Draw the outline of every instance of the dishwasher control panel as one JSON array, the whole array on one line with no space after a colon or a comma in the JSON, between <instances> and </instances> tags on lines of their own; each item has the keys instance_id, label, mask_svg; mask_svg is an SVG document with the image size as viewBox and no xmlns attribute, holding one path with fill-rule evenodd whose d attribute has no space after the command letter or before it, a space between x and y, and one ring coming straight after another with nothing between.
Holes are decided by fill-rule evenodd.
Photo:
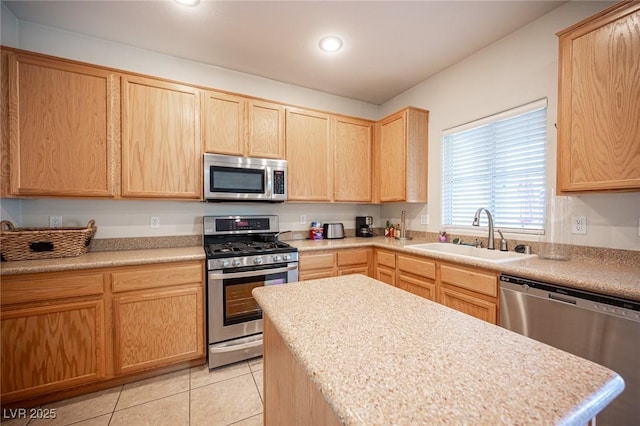
<instances>
[{"instance_id":1,"label":"dishwasher control panel","mask_svg":"<svg viewBox=\"0 0 640 426\"><path fill-rule=\"evenodd\" d=\"M620 298L561 286L538 281L536 280L508 275L500 275L500 282L501 286L505 287L534 296L572 305L593 311L628 319L633 321L640 322L640 302Z\"/></svg>"}]
</instances>

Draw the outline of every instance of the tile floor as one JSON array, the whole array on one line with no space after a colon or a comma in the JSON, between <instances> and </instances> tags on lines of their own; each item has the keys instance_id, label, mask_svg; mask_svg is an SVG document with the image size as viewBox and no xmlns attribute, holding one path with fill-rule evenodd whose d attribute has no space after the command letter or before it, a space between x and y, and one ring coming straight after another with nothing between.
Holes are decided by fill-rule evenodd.
<instances>
[{"instance_id":1,"label":"tile floor","mask_svg":"<svg viewBox=\"0 0 640 426\"><path fill-rule=\"evenodd\" d=\"M247 426L262 425L263 402L262 397L262 358L256 358L209 371L206 365L183 370L46 405L41 408L56 409L56 418L47 420L2 420L2 424L9 426L70 425L87 426L126 425L141 426L148 425L223 426L230 425Z\"/></svg>"}]
</instances>

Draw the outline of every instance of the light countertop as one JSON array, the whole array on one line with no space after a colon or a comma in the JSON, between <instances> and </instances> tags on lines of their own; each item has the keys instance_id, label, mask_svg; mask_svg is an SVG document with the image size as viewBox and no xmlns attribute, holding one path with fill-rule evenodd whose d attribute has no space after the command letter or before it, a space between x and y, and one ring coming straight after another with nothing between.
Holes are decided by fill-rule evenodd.
<instances>
[{"instance_id":1,"label":"light countertop","mask_svg":"<svg viewBox=\"0 0 640 426\"><path fill-rule=\"evenodd\" d=\"M90 252L77 257L58 258L4 262L0 265L0 275L8 275L30 273L62 271L121 266L140 265L154 263L173 262L193 260L205 260L205 255L203 247L197 246L195 247L163 248L139 250L129 250Z\"/></svg>"},{"instance_id":2,"label":"light countertop","mask_svg":"<svg viewBox=\"0 0 640 426\"><path fill-rule=\"evenodd\" d=\"M634 266L612 262L599 262L575 260L562 261L543 259L536 256L531 258L516 261L497 264L479 259L462 259L445 253L429 252L428 256L423 250L415 249L407 246L429 242L418 239L403 241L383 237L359 238L352 238L325 240L305 240L287 241L303 252L321 250L354 248L367 246L390 249L405 253L430 257L437 260L454 262L547 282L599 293L640 301L640 262Z\"/></svg>"},{"instance_id":3,"label":"light countertop","mask_svg":"<svg viewBox=\"0 0 640 426\"><path fill-rule=\"evenodd\" d=\"M615 398L624 388L622 379L609 369L528 338L469 316L362 275L352 275L283 285L255 288L253 294L292 352L341 421L346 425L401 424L584 424Z\"/></svg>"},{"instance_id":4,"label":"light countertop","mask_svg":"<svg viewBox=\"0 0 640 426\"><path fill-rule=\"evenodd\" d=\"M536 257L525 260L497 264L477 259L466 259L462 261L458 258L444 253L430 252L428 256L436 260L454 262L552 283L589 291L640 301L640 262L636 265L574 260L566 261L547 260ZM189 260L205 260L205 255L202 246L173 248L159 248L139 250L126 250L91 252L77 257L5 262L0 263L0 275L5 275L122 266ZM363 238L352 237L343 239L329 240L300 240L286 241L303 252L332 249L342 249L364 247L384 248L411 254L425 256L425 252L407 246L423 243L428 241L418 239L403 241L383 237Z\"/></svg>"}]
</instances>

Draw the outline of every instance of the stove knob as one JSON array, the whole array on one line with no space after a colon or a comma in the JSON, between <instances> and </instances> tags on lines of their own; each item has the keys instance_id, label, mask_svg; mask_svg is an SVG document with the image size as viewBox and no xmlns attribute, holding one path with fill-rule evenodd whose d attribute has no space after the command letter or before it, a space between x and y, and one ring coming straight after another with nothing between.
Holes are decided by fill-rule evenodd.
<instances>
[{"instance_id":1,"label":"stove knob","mask_svg":"<svg viewBox=\"0 0 640 426\"><path fill-rule=\"evenodd\" d=\"M254 263L255 264L261 264L263 261L264 260L260 257L256 257L256 259L255 257L253 261Z\"/></svg>"},{"instance_id":2,"label":"stove knob","mask_svg":"<svg viewBox=\"0 0 640 426\"><path fill-rule=\"evenodd\" d=\"M285 255L282 255L282 260L284 261L288 261L290 258L291 257L287 254L283 254Z\"/></svg>"},{"instance_id":3,"label":"stove knob","mask_svg":"<svg viewBox=\"0 0 640 426\"><path fill-rule=\"evenodd\" d=\"M237 267L241 265L241 261L239 259L235 259L232 261L232 265L235 267Z\"/></svg>"},{"instance_id":4,"label":"stove knob","mask_svg":"<svg viewBox=\"0 0 640 426\"><path fill-rule=\"evenodd\" d=\"M222 260L222 267L225 268L229 267L230 266L230 262L228 260L224 260L223 262Z\"/></svg>"},{"instance_id":5,"label":"stove knob","mask_svg":"<svg viewBox=\"0 0 640 426\"><path fill-rule=\"evenodd\" d=\"M273 262L279 262L280 260L280 256L278 255L274 255L272 258Z\"/></svg>"}]
</instances>

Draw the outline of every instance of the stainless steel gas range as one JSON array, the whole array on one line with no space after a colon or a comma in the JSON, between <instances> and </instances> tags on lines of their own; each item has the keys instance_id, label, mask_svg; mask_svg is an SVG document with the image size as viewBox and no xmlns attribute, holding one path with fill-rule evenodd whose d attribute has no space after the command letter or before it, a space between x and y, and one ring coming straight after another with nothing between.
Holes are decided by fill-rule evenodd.
<instances>
[{"instance_id":1,"label":"stainless steel gas range","mask_svg":"<svg viewBox=\"0 0 640 426\"><path fill-rule=\"evenodd\" d=\"M204 216L204 246L207 258L207 291L208 357L209 369L262 355L262 311L250 292L256 287L281 284L298 281L298 253L296 248L278 240L279 230L278 216Z\"/></svg>"}]
</instances>

